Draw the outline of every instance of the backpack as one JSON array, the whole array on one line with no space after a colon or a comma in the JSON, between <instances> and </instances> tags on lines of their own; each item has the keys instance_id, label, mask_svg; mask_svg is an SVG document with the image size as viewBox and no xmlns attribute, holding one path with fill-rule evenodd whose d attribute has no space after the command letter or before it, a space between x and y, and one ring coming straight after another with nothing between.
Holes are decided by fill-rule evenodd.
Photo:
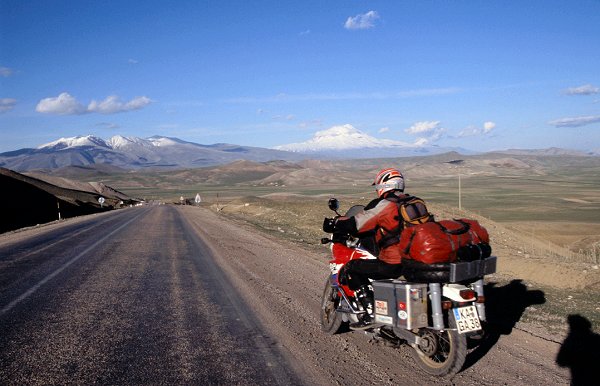
<instances>
[{"instance_id":1,"label":"backpack","mask_svg":"<svg viewBox=\"0 0 600 386\"><path fill-rule=\"evenodd\" d=\"M404 229L429 222L434 221L434 217L428 210L424 201L418 197L407 195L403 197L392 196L386 199L396 203L398 207L398 213L399 227L390 231L379 241L379 248L385 248L400 242L400 237L401 233Z\"/></svg>"},{"instance_id":2,"label":"backpack","mask_svg":"<svg viewBox=\"0 0 600 386\"><path fill-rule=\"evenodd\" d=\"M408 195L408 196L399 199L398 203L399 217L403 220L402 228L408 227L429 222L434 220L433 215L428 210L424 201L417 197Z\"/></svg>"}]
</instances>

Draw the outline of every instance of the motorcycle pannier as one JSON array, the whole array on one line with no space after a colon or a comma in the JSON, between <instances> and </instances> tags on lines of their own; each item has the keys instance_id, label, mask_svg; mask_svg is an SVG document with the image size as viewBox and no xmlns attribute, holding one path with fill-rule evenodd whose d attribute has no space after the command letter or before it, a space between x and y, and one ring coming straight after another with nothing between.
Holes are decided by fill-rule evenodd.
<instances>
[{"instance_id":1,"label":"motorcycle pannier","mask_svg":"<svg viewBox=\"0 0 600 386\"><path fill-rule=\"evenodd\" d=\"M391 279L385 280L377 280L372 282L374 292L375 322L391 325L405 329L409 329L425 327L428 325L428 318L427 314L428 306L428 285L426 284L404 282Z\"/></svg>"},{"instance_id":2,"label":"motorcycle pannier","mask_svg":"<svg viewBox=\"0 0 600 386\"><path fill-rule=\"evenodd\" d=\"M458 258L469 260L488 257L492 251L489 245L489 236L487 230L474 220L464 219L456 219L454 220L443 220L435 222L430 222L406 228L402 232L398 246L400 249L404 259L410 259L427 264L455 262Z\"/></svg>"}]
</instances>

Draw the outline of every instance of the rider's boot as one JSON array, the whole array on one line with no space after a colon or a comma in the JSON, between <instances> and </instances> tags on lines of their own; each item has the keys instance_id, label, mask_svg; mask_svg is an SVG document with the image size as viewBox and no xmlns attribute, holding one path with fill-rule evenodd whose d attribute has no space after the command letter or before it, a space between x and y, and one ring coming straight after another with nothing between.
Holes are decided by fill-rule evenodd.
<instances>
[{"instance_id":1,"label":"rider's boot","mask_svg":"<svg viewBox=\"0 0 600 386\"><path fill-rule=\"evenodd\" d=\"M365 285L360 287L359 289L355 291L356 297L362 306L365 312L360 318L358 322L349 325L350 329L355 330L363 330L368 329L373 327L373 315L374 311L373 302L373 292L368 288L370 287Z\"/></svg>"}]
</instances>

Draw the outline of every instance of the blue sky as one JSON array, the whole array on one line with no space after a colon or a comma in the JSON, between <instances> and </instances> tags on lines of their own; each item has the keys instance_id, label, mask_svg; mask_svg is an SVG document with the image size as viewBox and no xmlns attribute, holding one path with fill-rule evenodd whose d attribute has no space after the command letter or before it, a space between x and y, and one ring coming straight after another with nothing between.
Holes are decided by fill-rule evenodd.
<instances>
[{"instance_id":1,"label":"blue sky","mask_svg":"<svg viewBox=\"0 0 600 386\"><path fill-rule=\"evenodd\" d=\"M376 138L412 142L425 138L430 144L481 150L560 147L584 150L600 149L600 1L369 1L365 0L265 1L52 1L0 0L0 151L32 147L63 137L92 134L106 139L116 134L144 137L164 135L204 144L223 142L264 147L307 141L318 131L347 123Z\"/></svg>"}]
</instances>

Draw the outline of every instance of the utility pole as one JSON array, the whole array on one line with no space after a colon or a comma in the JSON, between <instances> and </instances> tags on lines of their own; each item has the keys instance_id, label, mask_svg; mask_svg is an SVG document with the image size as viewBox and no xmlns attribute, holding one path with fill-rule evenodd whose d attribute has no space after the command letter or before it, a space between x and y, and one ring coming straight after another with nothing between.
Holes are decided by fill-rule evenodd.
<instances>
[{"instance_id":1,"label":"utility pole","mask_svg":"<svg viewBox=\"0 0 600 386\"><path fill-rule=\"evenodd\" d=\"M459 168L458 181L458 194L459 210L462 210L461 190L461 177L460 170Z\"/></svg>"}]
</instances>

